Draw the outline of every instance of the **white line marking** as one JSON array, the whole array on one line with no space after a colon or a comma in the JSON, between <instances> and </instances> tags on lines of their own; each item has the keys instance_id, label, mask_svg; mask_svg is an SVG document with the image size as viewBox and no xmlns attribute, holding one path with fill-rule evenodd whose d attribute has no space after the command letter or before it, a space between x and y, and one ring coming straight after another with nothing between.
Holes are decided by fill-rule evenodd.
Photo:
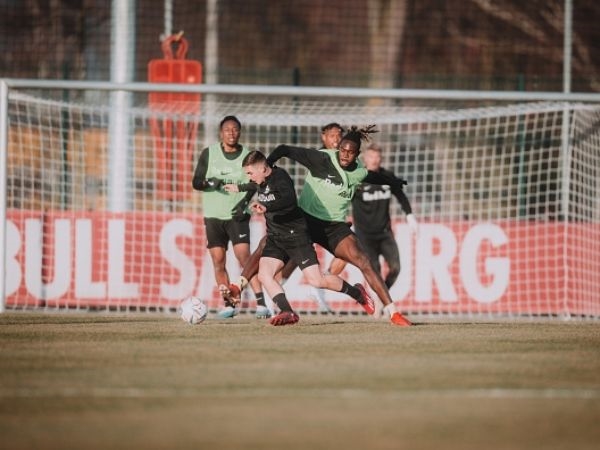
<instances>
[{"instance_id":1,"label":"white line marking","mask_svg":"<svg viewBox=\"0 0 600 450\"><path fill-rule=\"evenodd\" d=\"M277 389L259 388L255 389L239 388L218 389L186 388L179 389L155 388L62 388L58 389L44 388L0 388L0 398L38 398L47 397L72 398L76 397L91 398L207 398L213 397L222 398L278 398L282 397L293 398L342 398L349 399L372 398L400 399L419 398L441 398L526 399L600 399L600 388L548 388L544 389L526 388L522 389L512 388L450 389L425 389L392 391L360 389Z\"/></svg>"}]
</instances>

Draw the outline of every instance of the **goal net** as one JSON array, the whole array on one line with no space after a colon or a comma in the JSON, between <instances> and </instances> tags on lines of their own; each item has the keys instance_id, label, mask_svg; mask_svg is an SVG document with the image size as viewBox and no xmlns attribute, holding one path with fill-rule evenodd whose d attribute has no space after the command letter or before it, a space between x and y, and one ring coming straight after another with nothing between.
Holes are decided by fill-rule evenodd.
<instances>
[{"instance_id":1,"label":"goal net","mask_svg":"<svg viewBox=\"0 0 600 450\"><path fill-rule=\"evenodd\" d=\"M376 124L379 131L373 139L383 147L383 166L409 182L405 190L420 224L418 235L410 234L400 205L392 201L393 228L401 255L401 274L390 290L399 310L409 314L444 314L477 317L600 317L600 105L543 102L491 105L410 106L388 103L378 106L366 100L341 101L334 98L253 98L218 96L198 109L179 104L157 112L138 99L135 106L120 112L126 123L118 161L112 151L110 120L115 111L103 103L54 101L40 95L11 90L8 108L8 135L5 263L6 267L5 308L9 309L94 309L114 311L174 311L182 298L192 294L204 299L212 310L221 306L205 241L201 194L190 187L193 170L200 151L217 138L218 121L226 115L235 114L243 123L241 143L268 152L281 143L318 148L322 125L336 121L344 126ZM289 300L298 311L316 311L318 307L298 270L285 285ZM327 301L336 311L358 313L361 308L342 294L327 292ZM306 172L302 166L285 159L279 163L291 173L300 192ZM251 222L253 247L264 232L263 221L257 216ZM233 280L241 272L230 248L227 266ZM363 281L360 271L349 265L342 276L353 282ZM332 255L318 249L322 266L327 267ZM111 207L113 199L125 200L122 210ZM250 310L255 306L251 293L244 301Z\"/></svg>"}]
</instances>

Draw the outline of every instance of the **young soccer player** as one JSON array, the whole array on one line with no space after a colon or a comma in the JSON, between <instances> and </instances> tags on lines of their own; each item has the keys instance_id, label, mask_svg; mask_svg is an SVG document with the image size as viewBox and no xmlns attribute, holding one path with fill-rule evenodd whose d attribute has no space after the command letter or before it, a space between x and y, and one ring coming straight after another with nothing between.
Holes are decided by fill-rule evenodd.
<instances>
[{"instance_id":1,"label":"young soccer player","mask_svg":"<svg viewBox=\"0 0 600 450\"><path fill-rule=\"evenodd\" d=\"M229 192L223 189L224 184L247 182L241 163L244 158L250 150L239 143L241 132L241 123L236 117L231 115L223 118L219 124L220 141L204 149L201 153L196 166L192 183L194 189L203 191L203 210L208 249L213 263L215 278L220 291L231 283L226 268L226 255L228 244L232 242L234 254L241 265L245 265L250 257L250 234L249 223L250 215L244 212L250 196L243 192ZM261 286L257 279L253 277L251 284L257 303L256 318L269 318L270 314L265 302ZM224 295L225 306L218 314L218 318L231 318L238 312Z\"/></svg>"},{"instance_id":2,"label":"young soccer player","mask_svg":"<svg viewBox=\"0 0 600 450\"><path fill-rule=\"evenodd\" d=\"M275 275L292 259L302 271L310 285L348 294L362 305L369 300L363 297L364 288L360 285L352 286L335 275L323 275L320 270L315 250L309 237L306 223L303 212L298 206L293 180L284 169L268 165L265 155L258 151L252 151L244 158L242 165L250 181L256 184L256 202L251 205L254 210L265 215L267 231L266 241L259 261L258 278L281 312L271 319L271 324L276 326L294 324L300 319L292 309L280 284L276 280Z\"/></svg>"},{"instance_id":3,"label":"young soccer player","mask_svg":"<svg viewBox=\"0 0 600 450\"><path fill-rule=\"evenodd\" d=\"M321 145L320 150L329 150L336 151L343 134L343 129L341 125L336 122L332 122L323 126L320 133ZM310 296L318 303L320 311L326 313L334 312L326 301L323 289L312 286ZM297 267L296 263L290 259L278 274L278 277L283 285ZM266 236L264 236L259 243L255 251L250 258L255 258L255 262L257 263L263 248L266 242ZM229 296L228 288L221 287L223 296ZM344 265L346 263L341 261ZM340 267L343 269L343 265Z\"/></svg>"}]
</instances>

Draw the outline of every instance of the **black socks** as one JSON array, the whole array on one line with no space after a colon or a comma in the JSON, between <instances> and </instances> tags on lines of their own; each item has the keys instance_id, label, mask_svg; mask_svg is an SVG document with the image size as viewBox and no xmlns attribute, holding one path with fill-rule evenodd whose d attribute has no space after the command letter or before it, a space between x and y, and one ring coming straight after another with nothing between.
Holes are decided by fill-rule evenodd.
<instances>
[{"instance_id":1,"label":"black socks","mask_svg":"<svg viewBox=\"0 0 600 450\"><path fill-rule=\"evenodd\" d=\"M258 306L265 306L266 308L266 305L263 292L259 292L261 293L257 293L253 294L255 295L256 302Z\"/></svg>"},{"instance_id":2,"label":"black socks","mask_svg":"<svg viewBox=\"0 0 600 450\"><path fill-rule=\"evenodd\" d=\"M283 312L293 312L292 308L287 299L285 293L281 293L276 295L273 297L273 302L278 306L282 313Z\"/></svg>"},{"instance_id":3,"label":"black socks","mask_svg":"<svg viewBox=\"0 0 600 450\"><path fill-rule=\"evenodd\" d=\"M362 300L361 293L359 289L354 286L351 285L344 280L343 281L342 288L340 292L341 292L350 296L356 300Z\"/></svg>"}]
</instances>

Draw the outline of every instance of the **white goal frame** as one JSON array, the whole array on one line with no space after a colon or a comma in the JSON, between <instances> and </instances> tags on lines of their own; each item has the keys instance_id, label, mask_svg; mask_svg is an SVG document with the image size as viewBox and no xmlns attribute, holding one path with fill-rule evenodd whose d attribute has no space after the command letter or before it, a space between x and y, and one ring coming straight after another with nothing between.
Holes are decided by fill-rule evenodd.
<instances>
[{"instance_id":1,"label":"white goal frame","mask_svg":"<svg viewBox=\"0 0 600 450\"><path fill-rule=\"evenodd\" d=\"M51 80L0 79L0 256L0 312L5 312L6 266L7 204L6 200L7 192L8 116L8 101L11 90L36 90L40 89L100 91L110 93L114 98L136 92L148 93L153 92L190 93L207 95L207 114L210 114L210 95L215 94L268 96L281 96L298 98L309 97L328 99L344 99L351 98L389 100L402 99L456 101L477 101L488 100L498 102L579 102L600 104L600 94L581 93L480 91L393 89L309 87L241 85L193 85L173 84L96 82ZM119 186L118 182L126 182L127 176L121 173L113 177L116 183L110 191L114 195L109 201L110 211L123 211L127 206L119 202L120 196L116 195L123 186ZM115 160L126 152L111 148L112 164L111 172L116 172L124 166ZM562 172L564 186L569 186L570 163L569 158L562 158L564 166ZM568 148L569 142L568 127L563 127L562 144L564 149ZM122 140L117 138L111 137L111 144ZM563 121L568 121L568 114L564 114ZM564 200L568 202L568 195L563 195ZM115 115L119 115L119 109L115 108ZM118 129L112 133L119 133Z\"/></svg>"}]
</instances>

